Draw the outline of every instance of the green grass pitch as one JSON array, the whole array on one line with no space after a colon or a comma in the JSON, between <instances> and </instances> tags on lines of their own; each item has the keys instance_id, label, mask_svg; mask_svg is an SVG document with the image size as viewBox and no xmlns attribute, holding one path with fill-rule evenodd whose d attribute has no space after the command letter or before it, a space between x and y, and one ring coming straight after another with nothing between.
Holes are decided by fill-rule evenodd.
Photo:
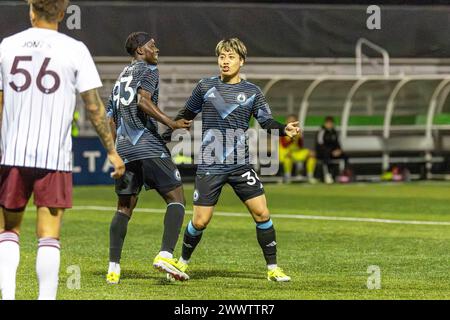
<instances>
[{"instance_id":1,"label":"green grass pitch","mask_svg":"<svg viewBox=\"0 0 450 320\"><path fill-rule=\"evenodd\" d=\"M232 217L221 215L215 215L192 259L189 271L192 280L184 283L168 283L163 274L155 271L150 264L159 249L162 229L164 203L154 191L141 193L138 208L159 209L152 213L136 212L130 224L122 258L122 276L120 285L110 286L104 282L108 261L109 225L113 212L76 208L67 212L64 221L62 239L62 258L58 299L331 299L450 299L450 185L446 183L413 183L404 184L336 185L332 186L296 184L290 185L266 185L267 198L277 232L279 265L293 278L291 283L272 283L267 281L264 261L256 239L255 225L249 215ZM21 238L21 264L18 271L17 299L35 299L37 295L37 282L34 270L36 249L34 208L29 207L24 223ZM74 191L74 203L75 207L86 206L114 207L116 202L112 186L98 187L77 187ZM216 211L246 213L245 208L229 187L225 187ZM381 290L367 289L368 268L373 264L381 269ZM79 290L69 289L67 284L72 279L66 268L75 265L81 269L81 286ZM449 224L412 224L359 221L359 217L391 220L448 222ZM185 192L188 202L187 209L191 211L193 186L185 185ZM343 221L328 217L354 217L357 221ZM308 215L312 218L300 219L295 215ZM174 253L180 255L180 241ZM187 213L184 226L192 216Z\"/></svg>"}]
</instances>

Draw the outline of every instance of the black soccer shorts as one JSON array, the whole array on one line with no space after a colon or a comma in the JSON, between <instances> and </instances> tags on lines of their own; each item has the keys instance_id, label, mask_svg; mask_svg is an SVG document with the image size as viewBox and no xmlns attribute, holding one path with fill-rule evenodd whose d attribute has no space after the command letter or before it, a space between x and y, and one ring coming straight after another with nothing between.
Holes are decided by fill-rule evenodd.
<instances>
[{"instance_id":1,"label":"black soccer shorts","mask_svg":"<svg viewBox=\"0 0 450 320\"><path fill-rule=\"evenodd\" d=\"M138 195L144 185L146 190L155 189L161 194L165 194L173 190L182 185L180 173L171 158L150 158L152 159L137 160L126 164L126 170L124 175L115 182L115 190L117 195Z\"/></svg>"},{"instance_id":2,"label":"black soccer shorts","mask_svg":"<svg viewBox=\"0 0 450 320\"><path fill-rule=\"evenodd\" d=\"M245 168L247 169L240 170L227 174L213 174L209 175L203 174L197 174L195 182L194 201L194 205L201 206L213 206L217 204L222 188L226 183L230 184L237 196L244 202L248 200L264 194L263 186L256 172L250 168Z\"/></svg>"}]
</instances>

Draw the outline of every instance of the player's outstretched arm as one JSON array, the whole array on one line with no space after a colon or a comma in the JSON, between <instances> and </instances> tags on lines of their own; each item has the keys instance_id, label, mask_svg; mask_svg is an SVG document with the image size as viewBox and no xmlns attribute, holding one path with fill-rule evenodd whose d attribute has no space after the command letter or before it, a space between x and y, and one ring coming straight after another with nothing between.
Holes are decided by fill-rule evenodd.
<instances>
[{"instance_id":1,"label":"player's outstretched arm","mask_svg":"<svg viewBox=\"0 0 450 320\"><path fill-rule=\"evenodd\" d=\"M281 136L287 136L291 138L292 138L300 134L301 130L299 126L299 122L298 121L289 123L285 125L271 118L270 119L263 121L260 122L261 127L266 130L267 130L272 133L272 130L278 130Z\"/></svg>"},{"instance_id":2,"label":"player's outstretched arm","mask_svg":"<svg viewBox=\"0 0 450 320\"><path fill-rule=\"evenodd\" d=\"M181 119L189 120L190 121L194 120L197 115L198 114L191 111L185 107L181 110L178 113L174 119L174 121L178 121ZM173 129L168 128L161 136L165 142L169 142L171 141L171 137L173 132Z\"/></svg>"},{"instance_id":3,"label":"player's outstretched arm","mask_svg":"<svg viewBox=\"0 0 450 320\"><path fill-rule=\"evenodd\" d=\"M292 138L300 134L300 129L298 121L289 123L285 125L275 120L272 115L270 108L263 94L258 87L258 92L255 99L253 109L253 115L256 119L262 128L266 130L270 133L274 130L279 132L280 136L288 136Z\"/></svg>"},{"instance_id":4,"label":"player's outstretched arm","mask_svg":"<svg viewBox=\"0 0 450 320\"><path fill-rule=\"evenodd\" d=\"M111 176L116 179L121 177L125 171L125 166L122 159L121 159L116 150L110 126L106 117L106 110L96 88L85 92L81 93L88 116L108 154L108 157L115 169Z\"/></svg>"},{"instance_id":5,"label":"player's outstretched arm","mask_svg":"<svg viewBox=\"0 0 450 320\"><path fill-rule=\"evenodd\" d=\"M150 116L174 130L177 129L189 129L192 121L187 120L183 119L173 120L169 117L163 112L152 102L151 98L151 94L146 90L140 89L138 92L138 105L140 109L145 113Z\"/></svg>"}]
</instances>

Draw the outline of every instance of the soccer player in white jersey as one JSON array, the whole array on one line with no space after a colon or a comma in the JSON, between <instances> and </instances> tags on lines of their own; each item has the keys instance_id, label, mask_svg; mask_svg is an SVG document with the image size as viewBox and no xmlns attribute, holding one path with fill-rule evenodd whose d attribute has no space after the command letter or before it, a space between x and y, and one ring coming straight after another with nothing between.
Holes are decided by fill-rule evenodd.
<instances>
[{"instance_id":1,"label":"soccer player in white jersey","mask_svg":"<svg viewBox=\"0 0 450 320\"><path fill-rule=\"evenodd\" d=\"M39 300L56 300L60 259L60 236L61 222L64 210L72 206L71 124L73 119L77 91L81 93L88 115L108 153L108 157L114 167L113 178L122 177L125 168L122 160L115 150L114 143L106 116L106 111L96 89L102 86L100 78L88 49L84 44L58 32L58 24L62 21L69 0L29 0L31 28L2 40L0 47L0 110L1 140L0 195L0 286L3 300L15 300L16 274L20 256L19 241L20 228L25 208L33 192L34 202L37 208L37 236L39 240L36 263L36 269L39 285Z\"/></svg>"}]
</instances>

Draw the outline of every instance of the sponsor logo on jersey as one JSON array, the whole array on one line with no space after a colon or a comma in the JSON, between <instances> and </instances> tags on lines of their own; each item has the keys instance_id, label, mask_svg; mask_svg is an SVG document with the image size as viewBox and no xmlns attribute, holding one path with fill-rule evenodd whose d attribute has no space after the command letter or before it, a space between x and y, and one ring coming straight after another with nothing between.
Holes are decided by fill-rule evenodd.
<instances>
[{"instance_id":1,"label":"sponsor logo on jersey","mask_svg":"<svg viewBox=\"0 0 450 320\"><path fill-rule=\"evenodd\" d=\"M236 100L238 101L236 102L242 103L246 101L247 99L246 95L244 94L246 93L239 93L237 96Z\"/></svg>"},{"instance_id":2,"label":"sponsor logo on jersey","mask_svg":"<svg viewBox=\"0 0 450 320\"><path fill-rule=\"evenodd\" d=\"M175 178L177 181L181 181L181 176L179 170L177 170L179 169L175 170L174 174Z\"/></svg>"},{"instance_id":3,"label":"sponsor logo on jersey","mask_svg":"<svg viewBox=\"0 0 450 320\"><path fill-rule=\"evenodd\" d=\"M193 200L196 201L199 199L199 194L198 190L195 190L193 196Z\"/></svg>"}]
</instances>

